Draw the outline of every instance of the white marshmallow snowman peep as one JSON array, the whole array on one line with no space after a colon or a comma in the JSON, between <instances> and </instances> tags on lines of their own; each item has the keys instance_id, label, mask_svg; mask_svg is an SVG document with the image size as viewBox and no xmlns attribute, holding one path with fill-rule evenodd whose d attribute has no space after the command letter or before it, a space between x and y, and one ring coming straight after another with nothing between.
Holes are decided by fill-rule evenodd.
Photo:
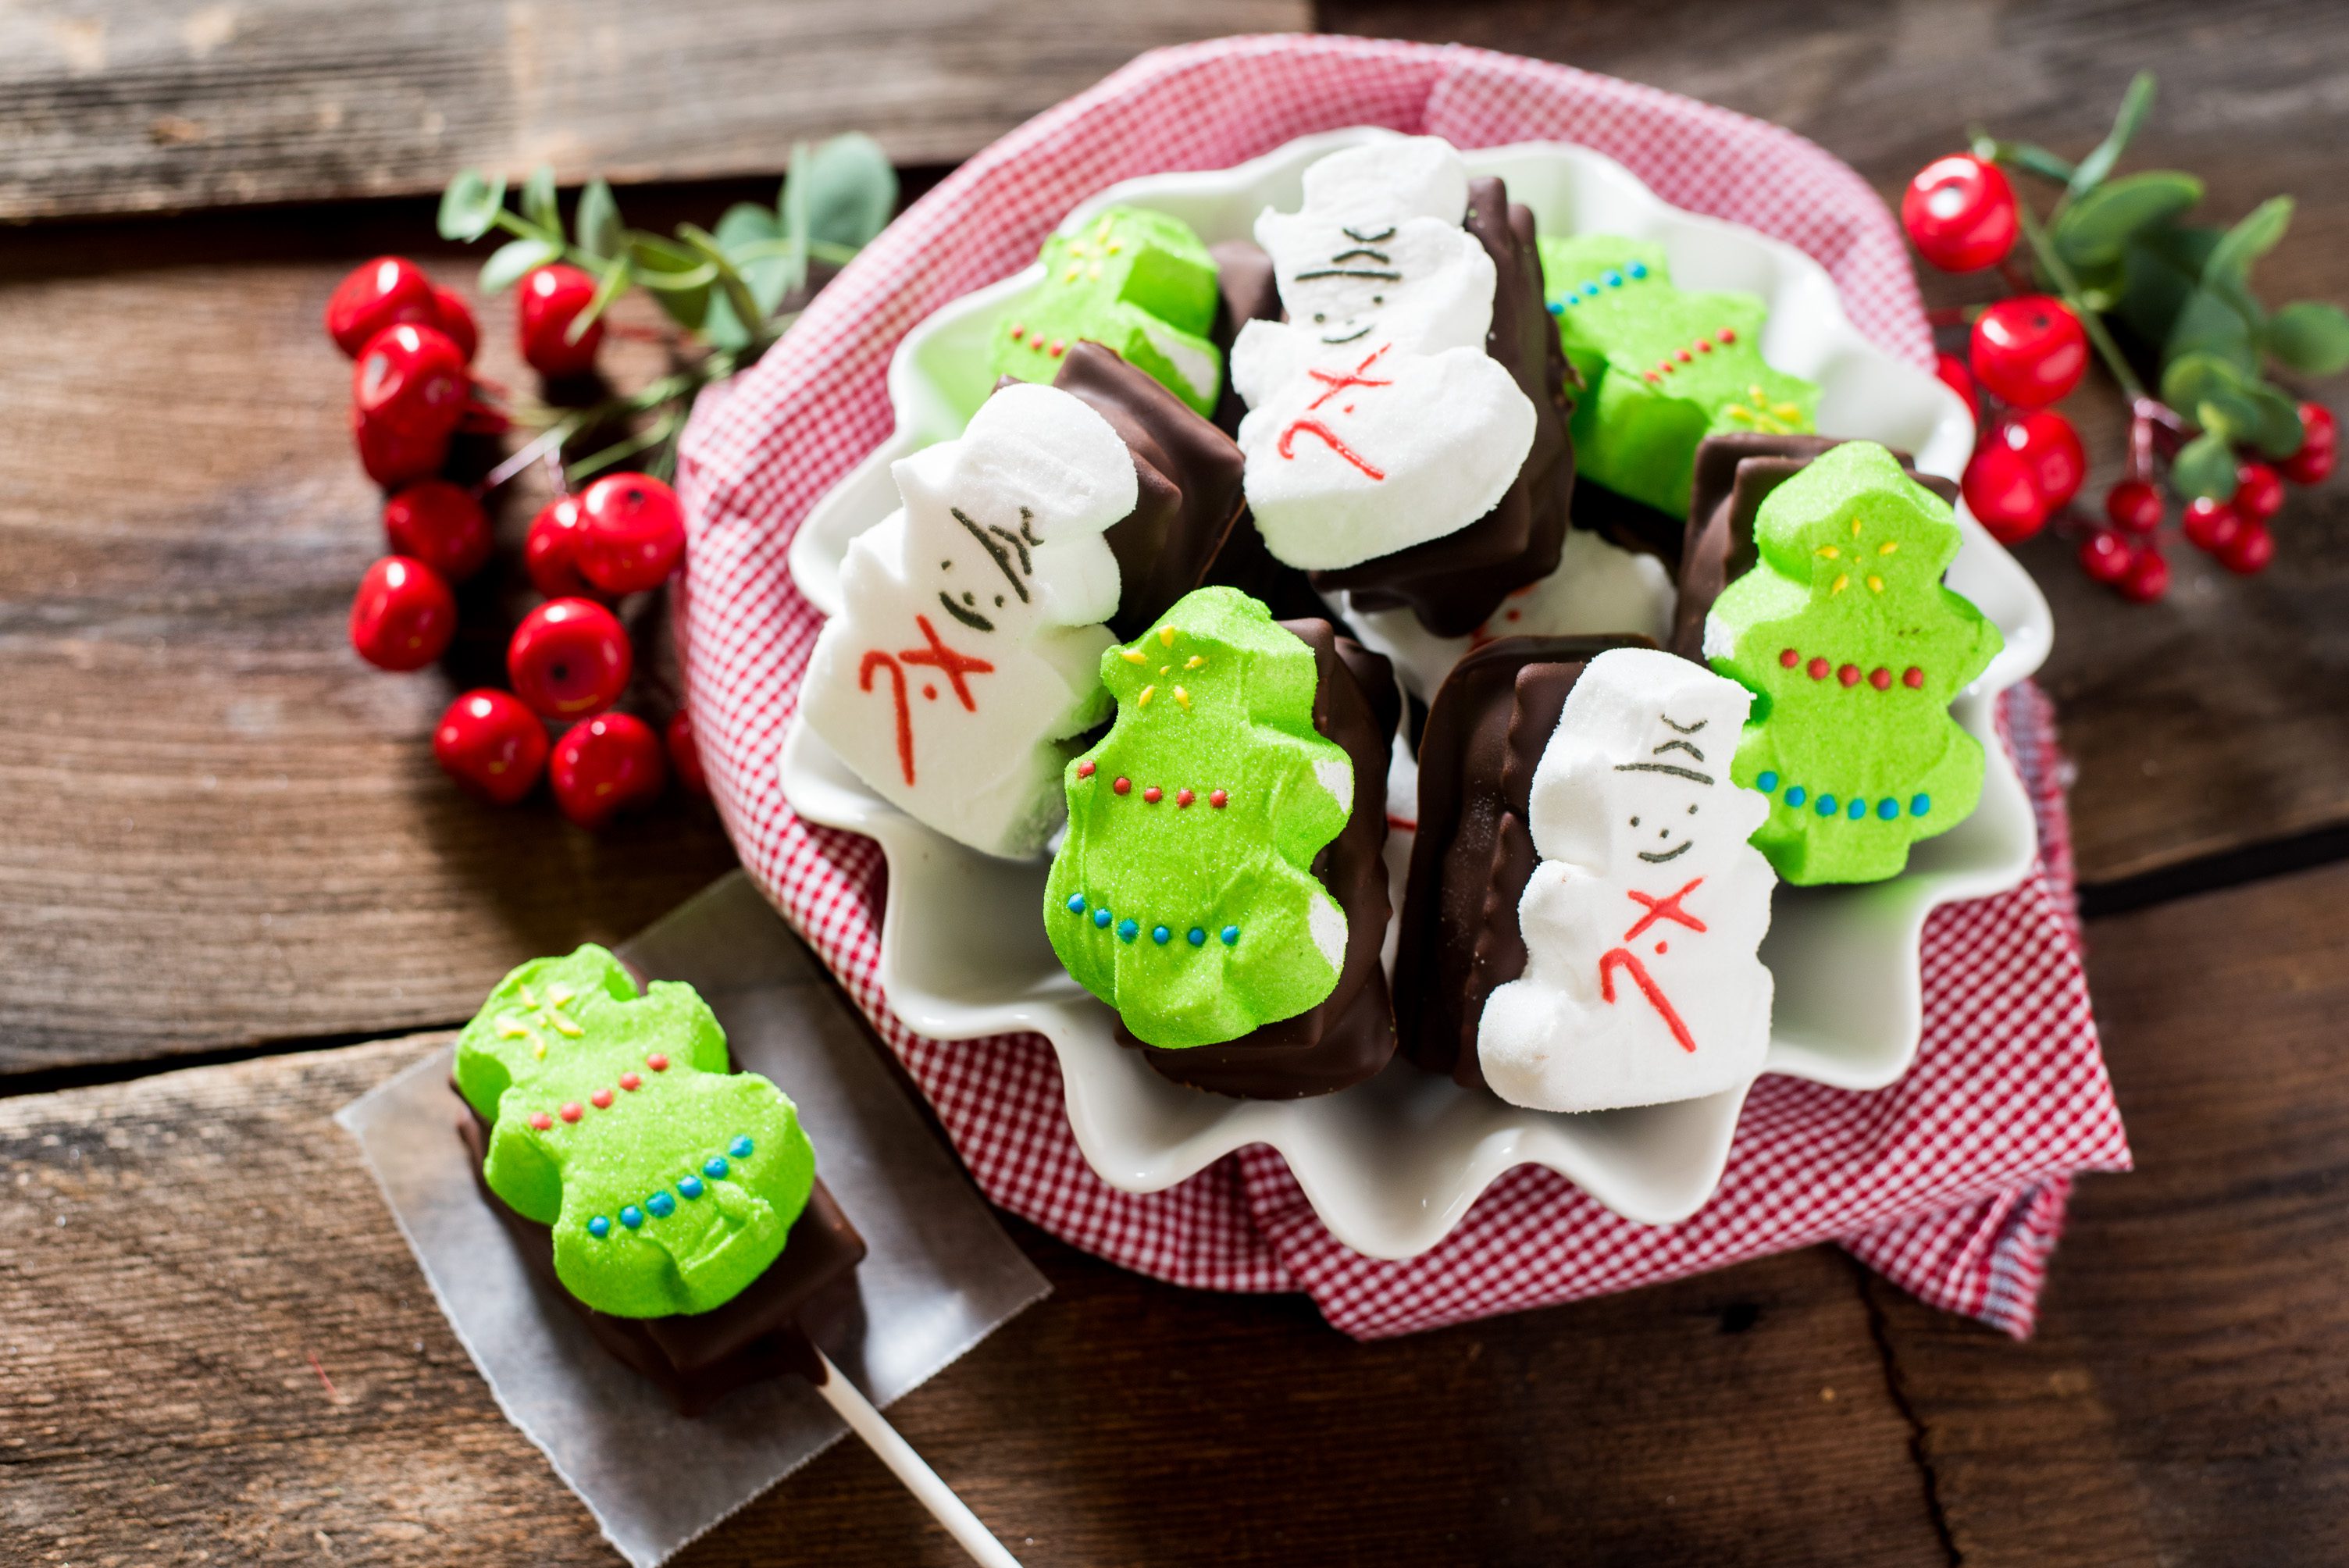
<instances>
[{"instance_id":1,"label":"white marshmallow snowman peep","mask_svg":"<svg viewBox=\"0 0 2349 1568\"><path fill-rule=\"evenodd\" d=\"M1464 227L1468 180L1456 150L1438 138L1381 139L1329 155L1305 170L1301 211L1260 214L1254 233L1271 259L1288 322L1249 321L1230 354L1231 381L1251 408L1239 428L1247 500L1271 553L1300 570L1339 570L1455 531L1490 511L1519 472L1535 437L1536 409L1511 376L1485 351L1496 278L1492 258Z\"/></svg>"},{"instance_id":2,"label":"white marshmallow snowman peep","mask_svg":"<svg viewBox=\"0 0 2349 1568\"><path fill-rule=\"evenodd\" d=\"M931 447L893 466L903 506L852 543L841 573L843 613L826 623L812 655L802 697L805 720L866 783L911 816L976 850L1012 859L1038 854L1065 813L1061 774L1077 736L1107 717L1111 702L1097 673L1121 591L1118 567L1103 531L1135 510L1139 485L1132 452L1105 418L1077 397L1046 385L1013 384L989 397L959 439Z\"/></svg>"},{"instance_id":3,"label":"white marshmallow snowman peep","mask_svg":"<svg viewBox=\"0 0 2349 1568\"><path fill-rule=\"evenodd\" d=\"M1774 980L1756 954L1768 926L1775 872L1747 841L1768 814L1766 798L1730 782L1729 765L1752 699L1747 689L1688 660L1656 650L1618 649L1599 655L1574 686L1533 778L1529 826L1538 861L1518 907L1529 962L1525 975L1493 992L1479 1020L1479 1057L1489 1086L1505 1099L1537 1109L1584 1111L1699 1098L1739 1087L1759 1074L1770 1036Z\"/></svg>"}]
</instances>

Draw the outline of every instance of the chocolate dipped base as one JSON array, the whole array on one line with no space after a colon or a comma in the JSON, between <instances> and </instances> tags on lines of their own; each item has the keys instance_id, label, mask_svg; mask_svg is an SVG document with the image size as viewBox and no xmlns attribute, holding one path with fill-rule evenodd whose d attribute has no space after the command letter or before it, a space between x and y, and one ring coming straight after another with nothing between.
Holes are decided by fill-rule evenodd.
<instances>
[{"instance_id":1,"label":"chocolate dipped base","mask_svg":"<svg viewBox=\"0 0 2349 1568\"><path fill-rule=\"evenodd\" d=\"M1759 559L1753 534L1755 519L1764 500L1816 458L1843 443L1845 438L1795 434L1739 433L1709 438L1700 444L1694 462L1691 508L1680 552L1678 593L1670 650L1702 663L1705 617L1727 584L1754 568ZM1918 473L1909 453L1893 450L1905 473L1954 507L1959 498L1959 487L1948 479Z\"/></svg>"},{"instance_id":2,"label":"chocolate dipped base","mask_svg":"<svg viewBox=\"0 0 2349 1568\"><path fill-rule=\"evenodd\" d=\"M1401 920L1394 984L1396 1023L1402 1050L1415 1065L1474 1088L1485 1086L1477 1042L1482 1011L1493 990L1524 974L1528 957L1519 927L1518 908L1537 861L1527 823L1533 775L1557 727L1568 695L1590 658L1611 648L1654 646L1643 636L1508 637L1470 652L1449 675L1432 705L1420 747L1420 812Z\"/></svg>"},{"instance_id":3,"label":"chocolate dipped base","mask_svg":"<svg viewBox=\"0 0 2349 1568\"><path fill-rule=\"evenodd\" d=\"M1535 437L1518 476L1493 511L1454 532L1341 570L1311 573L1317 589L1349 592L1363 610L1410 607L1432 634L1450 638L1475 633L1511 591L1546 577L1558 567L1576 473L1568 423L1573 405L1568 390L1570 369L1547 304L1531 210L1508 201L1504 181L1485 176L1471 181L1464 226L1485 247L1495 265L1496 284L1486 352L1513 376L1537 412Z\"/></svg>"},{"instance_id":4,"label":"chocolate dipped base","mask_svg":"<svg viewBox=\"0 0 2349 1568\"><path fill-rule=\"evenodd\" d=\"M512 1240L529 1271L563 1298L607 1352L663 1389L681 1415L698 1416L734 1388L789 1373L821 1384L825 1370L802 1321L811 1316L848 1316L857 1312L852 1274L866 1253L865 1244L821 1180L815 1181L807 1204L789 1232L783 1251L761 1276L736 1296L707 1313L640 1319L606 1315L585 1305L562 1285L554 1271L552 1228L519 1215L490 1189L483 1175L489 1126L466 1106L455 1127L478 1186Z\"/></svg>"},{"instance_id":5,"label":"chocolate dipped base","mask_svg":"<svg viewBox=\"0 0 2349 1568\"><path fill-rule=\"evenodd\" d=\"M1231 349L1241 329L1252 319L1282 320L1285 313L1278 294L1275 269L1268 254L1250 239L1234 239L1207 247L1216 269L1219 300L1209 338L1222 356L1226 369L1213 423L1235 438L1247 407L1232 385L1228 370Z\"/></svg>"},{"instance_id":6,"label":"chocolate dipped base","mask_svg":"<svg viewBox=\"0 0 2349 1568\"><path fill-rule=\"evenodd\" d=\"M1382 851L1387 835L1386 778L1402 699L1388 660L1338 634L1325 619L1280 622L1312 648L1316 657L1315 729L1344 749L1353 768L1355 798L1346 824L1309 867L1347 915L1348 940L1339 978L1331 995L1314 1008L1220 1044L1166 1049L1138 1041L1119 1021L1116 1030L1120 1043L1138 1048L1153 1069L1176 1083L1237 1098L1278 1100L1332 1092L1374 1076L1394 1055L1396 1037L1390 994L1380 955L1392 904Z\"/></svg>"}]
</instances>

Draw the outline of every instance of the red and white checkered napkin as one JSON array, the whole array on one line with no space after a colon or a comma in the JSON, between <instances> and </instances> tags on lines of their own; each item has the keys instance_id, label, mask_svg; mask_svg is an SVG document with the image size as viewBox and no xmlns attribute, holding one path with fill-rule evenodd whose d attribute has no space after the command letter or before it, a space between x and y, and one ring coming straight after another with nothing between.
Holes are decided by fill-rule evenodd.
<instances>
[{"instance_id":1,"label":"red and white checkered napkin","mask_svg":"<svg viewBox=\"0 0 2349 1568\"><path fill-rule=\"evenodd\" d=\"M883 862L872 841L801 822L781 798L776 758L820 618L788 580L785 546L812 503L893 428L884 371L901 335L941 304L1023 267L1070 207L1114 181L1148 172L1227 167L1307 133L1364 123L1443 136L1468 149L1537 139L1577 142L1617 158L1672 204L1741 222L1804 248L1827 268L1857 327L1891 353L1930 366L1930 340L1898 230L1857 174L1792 132L1639 85L1485 51L1326 37L1236 38L1153 53L988 148L914 205L820 296L785 341L731 387L706 397L685 438L682 469L692 537L680 613L690 702L719 807L751 873L829 964L924 1090L975 1177L994 1202L1117 1264L1190 1286L1244 1291L1305 1290L1345 1333L1371 1337L1613 1291L1830 1238L1923 1299L2026 1334L2075 1170L2126 1168L2130 1159L2096 1044L2073 923L2067 821L2048 704L2032 686L2009 693L2001 717L2038 814L2044 861L2014 892L1937 912L1923 948L1925 1033L1917 1068L1894 1088L1861 1094L1766 1077L1749 1099L1720 1192L1690 1222L1658 1230L1620 1220L1553 1172L1524 1166L1494 1185L1441 1246L1409 1263L1377 1263L1342 1248L1320 1224L1278 1153L1254 1145L1170 1191L1141 1197L1112 1191L1085 1166L1065 1119L1060 1074L1048 1043L1030 1035L946 1045L913 1035L888 1011L875 981Z\"/></svg>"}]
</instances>

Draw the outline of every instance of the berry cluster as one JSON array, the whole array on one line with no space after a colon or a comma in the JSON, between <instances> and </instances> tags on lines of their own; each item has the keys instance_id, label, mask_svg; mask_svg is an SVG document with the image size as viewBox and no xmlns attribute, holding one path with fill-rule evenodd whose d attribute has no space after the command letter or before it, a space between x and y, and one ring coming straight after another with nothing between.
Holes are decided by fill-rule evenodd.
<instances>
[{"instance_id":1,"label":"berry cluster","mask_svg":"<svg viewBox=\"0 0 2349 1568\"><path fill-rule=\"evenodd\" d=\"M636 665L629 636L612 606L627 594L656 591L677 571L686 543L681 507L670 486L647 473L614 472L553 501L531 523L523 553L528 578L546 598L512 632L505 662L512 692L482 687L459 696L436 727L432 749L441 768L476 797L502 806L520 801L546 773L557 806L570 820L593 829L661 793L670 767L697 793L707 790L686 711L676 710L662 740L642 718L611 710L628 686ZM338 284L325 311L327 333L354 361L352 426L364 468L388 493L381 516L389 552L365 573L351 607L350 641L363 658L385 670L412 671L440 659L458 630L456 586L489 563L495 541L481 488L445 478L452 439L462 429L502 429L502 418L479 398L469 366L479 337L470 308L401 257L367 262ZM548 379L591 374L604 325L585 314L596 289L584 273L558 263L542 266L522 279L517 325L522 356ZM551 740L549 723L569 726Z\"/></svg>"}]
</instances>

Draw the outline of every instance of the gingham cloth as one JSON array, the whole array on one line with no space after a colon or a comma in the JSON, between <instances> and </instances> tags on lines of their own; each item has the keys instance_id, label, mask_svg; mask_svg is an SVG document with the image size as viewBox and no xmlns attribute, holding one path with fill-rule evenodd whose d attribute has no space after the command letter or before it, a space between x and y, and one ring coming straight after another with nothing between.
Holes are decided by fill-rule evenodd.
<instances>
[{"instance_id":1,"label":"gingham cloth","mask_svg":"<svg viewBox=\"0 0 2349 1568\"><path fill-rule=\"evenodd\" d=\"M1892 354L1930 366L1931 344L1899 231L1857 173L1789 131L1639 85L1485 51L1328 37L1239 37L1151 53L980 152L914 205L821 294L783 343L731 387L707 395L683 440L680 472L690 521L689 568L678 597L689 699L717 803L750 872L831 967L911 1073L988 1196L1073 1244L1137 1271L1196 1288L1309 1292L1330 1322L1355 1336L1381 1336L1642 1284L1830 1238L1922 1299L2026 1334L2075 1170L2127 1168L2129 1156L2096 1044L2073 922L2067 821L2048 704L2027 686L2008 695L2001 720L2039 817L2043 860L2016 892L1936 913L1923 942L1924 1037L1917 1067L1896 1087L1864 1094L1765 1077L1749 1099L1720 1192L1689 1222L1653 1229L1619 1219L1551 1171L1523 1166L1494 1185L1443 1244L1409 1263L1373 1262L1333 1241L1276 1151L1252 1145L1166 1192L1137 1197L1110 1189L1083 1162L1066 1120L1055 1057L1034 1035L946 1044L914 1036L890 1012L875 979L884 862L872 841L801 822L780 792L776 759L821 617L789 582L785 547L812 504L892 428L884 370L902 335L938 306L1022 267L1069 208L1113 181L1152 171L1227 167L1309 132L1363 123L1442 136L1466 149L1538 139L1577 142L1617 158L1671 204L1735 221L1802 247L1827 267L1857 328Z\"/></svg>"}]
</instances>

